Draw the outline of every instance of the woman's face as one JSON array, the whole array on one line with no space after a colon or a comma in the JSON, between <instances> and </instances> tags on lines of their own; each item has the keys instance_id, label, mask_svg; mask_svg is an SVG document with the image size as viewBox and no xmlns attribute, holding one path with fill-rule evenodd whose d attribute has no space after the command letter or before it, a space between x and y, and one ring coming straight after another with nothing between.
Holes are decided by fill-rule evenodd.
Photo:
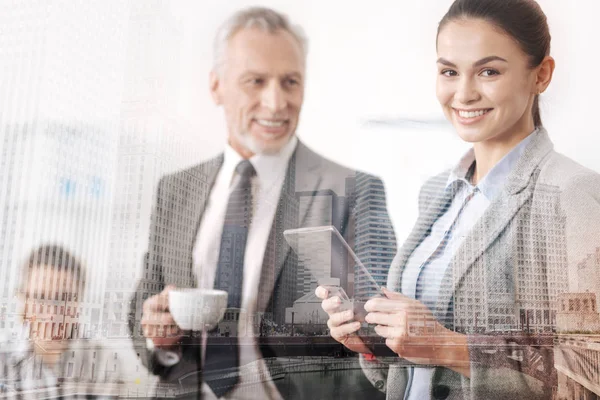
<instances>
[{"instance_id":1,"label":"woman's face","mask_svg":"<svg viewBox=\"0 0 600 400\"><path fill-rule=\"evenodd\" d=\"M517 135L522 136L535 130L532 115L532 106L536 89L536 71L529 67L529 58L521 49L515 40L490 23L479 19L462 19L447 23L440 32L437 41L437 96L447 118L453 125L462 139L471 143L487 142L491 143L509 141Z\"/></svg>"}]
</instances>

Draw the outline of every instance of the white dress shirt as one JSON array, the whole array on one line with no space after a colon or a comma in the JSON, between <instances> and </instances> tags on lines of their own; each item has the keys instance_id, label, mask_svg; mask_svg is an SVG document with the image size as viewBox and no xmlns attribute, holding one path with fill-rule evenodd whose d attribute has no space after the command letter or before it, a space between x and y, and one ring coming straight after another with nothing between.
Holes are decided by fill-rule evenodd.
<instances>
[{"instance_id":1,"label":"white dress shirt","mask_svg":"<svg viewBox=\"0 0 600 400\"><path fill-rule=\"evenodd\" d=\"M435 306L446 270L450 267L453 256L473 227L503 188L507 177L516 165L536 131L524 139L499 161L475 187L470 181L469 170L475 161L474 149L470 149L451 172L445 189L449 190L450 185L457 183L461 185L447 211L434 222L430 233L415 250L408 261L402 276L401 292L406 296L420 300L432 310ZM433 369L428 367L411 367L409 371L409 379L405 399L414 400L429 398L430 385ZM426 262L436 250L447 233L452 228L449 239L440 256L428 263ZM471 199L465 203L466 198L472 195Z\"/></svg>"},{"instance_id":2,"label":"white dress shirt","mask_svg":"<svg viewBox=\"0 0 600 400\"><path fill-rule=\"evenodd\" d=\"M259 286L263 259L286 173L288 164L297 144L295 135L277 154L257 154L249 159L256 171L256 176L252 178L253 204L253 216L248 234L244 259L242 299L241 307L246 311L248 316L256 314ZM227 144L224 154L224 161L215 181L205 208L193 251L194 270L199 288L213 289L219 255L222 230L230 191L238 176L234 169L243 158ZM271 379L265 379L261 384L248 384L244 376L253 376L257 373L268 378L268 371L257 346L253 324L249 323L245 327L241 321L237 331L246 333L238 338L241 344L254 344L253 346L241 345L240 366L252 369L250 374L242 373L240 383L224 398L231 399L277 399L282 398ZM205 399L216 399L215 395L207 384L203 383L202 392Z\"/></svg>"}]
</instances>

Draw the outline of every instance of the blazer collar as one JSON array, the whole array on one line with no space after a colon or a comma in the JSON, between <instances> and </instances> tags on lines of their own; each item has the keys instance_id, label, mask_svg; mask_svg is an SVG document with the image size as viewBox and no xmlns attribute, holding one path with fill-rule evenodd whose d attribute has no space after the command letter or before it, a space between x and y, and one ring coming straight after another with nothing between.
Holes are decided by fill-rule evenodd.
<instances>
[{"instance_id":1,"label":"blazer collar","mask_svg":"<svg viewBox=\"0 0 600 400\"><path fill-rule=\"evenodd\" d=\"M552 151L554 147L545 128L541 127L532 135L534 135L524 151L512 172L508 176L506 185L504 190L507 194L512 195L516 194L528 186L534 173L548 153Z\"/></svg>"}]
</instances>

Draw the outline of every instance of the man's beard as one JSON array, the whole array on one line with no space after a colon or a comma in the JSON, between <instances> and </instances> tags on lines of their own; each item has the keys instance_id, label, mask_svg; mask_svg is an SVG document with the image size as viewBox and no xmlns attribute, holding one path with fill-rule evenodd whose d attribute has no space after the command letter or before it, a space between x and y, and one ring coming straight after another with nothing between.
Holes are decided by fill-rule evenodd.
<instances>
[{"instance_id":1,"label":"man's beard","mask_svg":"<svg viewBox=\"0 0 600 400\"><path fill-rule=\"evenodd\" d=\"M258 140L248 132L241 133L234 133L239 143L245 148L254 154L266 154L266 155L278 153L289 141L292 138L293 134L287 133L285 138L284 138L276 143L278 144L274 147L269 146L268 144Z\"/></svg>"}]
</instances>

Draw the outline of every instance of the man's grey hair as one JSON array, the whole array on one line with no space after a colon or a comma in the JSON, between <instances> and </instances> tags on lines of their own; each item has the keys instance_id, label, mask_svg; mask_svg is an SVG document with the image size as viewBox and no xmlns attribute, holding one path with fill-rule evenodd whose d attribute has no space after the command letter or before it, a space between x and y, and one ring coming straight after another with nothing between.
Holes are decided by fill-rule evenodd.
<instances>
[{"instance_id":1,"label":"man's grey hair","mask_svg":"<svg viewBox=\"0 0 600 400\"><path fill-rule=\"evenodd\" d=\"M219 29L215 38L213 51L214 55L213 67L217 72L225 61L225 54L228 42L235 33L242 29L249 28L257 28L273 34L279 30L287 31L297 40L301 47L305 60L308 52L308 42L303 29L298 25L293 25L289 20L287 16L269 8L263 7L250 7L237 12L224 22Z\"/></svg>"}]
</instances>

